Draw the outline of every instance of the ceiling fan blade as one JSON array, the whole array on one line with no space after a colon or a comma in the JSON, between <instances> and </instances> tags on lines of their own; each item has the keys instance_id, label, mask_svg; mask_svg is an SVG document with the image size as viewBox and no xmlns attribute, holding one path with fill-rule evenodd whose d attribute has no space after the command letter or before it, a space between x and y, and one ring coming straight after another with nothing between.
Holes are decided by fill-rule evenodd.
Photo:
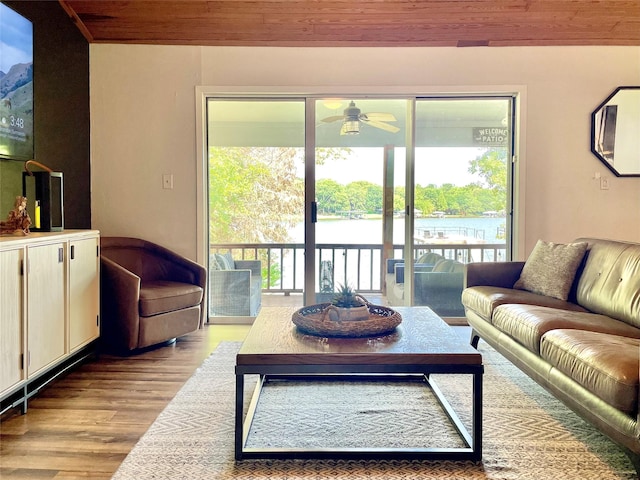
<instances>
[{"instance_id":1,"label":"ceiling fan blade","mask_svg":"<svg viewBox=\"0 0 640 480\"><path fill-rule=\"evenodd\" d=\"M387 131L392 133L396 133L400 131L400 129L401 128L378 121L374 120L375 121L369 120L363 120L364 123L371 126Z\"/></svg>"},{"instance_id":2,"label":"ceiling fan blade","mask_svg":"<svg viewBox=\"0 0 640 480\"><path fill-rule=\"evenodd\" d=\"M344 120L344 116L342 115L338 116L333 116L327 117L321 120L323 122L327 123L334 122L340 120Z\"/></svg>"},{"instance_id":3,"label":"ceiling fan blade","mask_svg":"<svg viewBox=\"0 0 640 480\"><path fill-rule=\"evenodd\" d=\"M381 112L368 112L360 116L364 120L370 120L386 122L395 122L396 118L393 114L389 113Z\"/></svg>"}]
</instances>

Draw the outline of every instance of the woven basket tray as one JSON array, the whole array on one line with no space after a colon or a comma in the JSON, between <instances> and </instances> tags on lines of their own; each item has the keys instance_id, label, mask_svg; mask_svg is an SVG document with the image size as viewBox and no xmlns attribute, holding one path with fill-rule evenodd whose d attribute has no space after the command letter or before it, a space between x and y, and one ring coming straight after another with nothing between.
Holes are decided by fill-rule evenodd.
<instances>
[{"instance_id":1,"label":"woven basket tray","mask_svg":"<svg viewBox=\"0 0 640 480\"><path fill-rule=\"evenodd\" d=\"M332 337L362 337L383 335L392 331L401 323L402 319L401 315L393 309L378 305L368 304L370 314L368 320L346 321L332 321L324 311L331 303L323 303L304 307L296 311L291 318L293 322L302 332L314 335Z\"/></svg>"}]
</instances>

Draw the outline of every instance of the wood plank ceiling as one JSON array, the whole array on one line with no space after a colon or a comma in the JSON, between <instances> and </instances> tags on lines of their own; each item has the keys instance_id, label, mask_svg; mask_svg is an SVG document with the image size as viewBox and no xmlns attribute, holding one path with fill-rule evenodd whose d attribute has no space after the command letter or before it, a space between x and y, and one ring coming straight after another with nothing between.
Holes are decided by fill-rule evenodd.
<instances>
[{"instance_id":1,"label":"wood plank ceiling","mask_svg":"<svg viewBox=\"0 0 640 480\"><path fill-rule=\"evenodd\" d=\"M164 0L149 1L59 0L62 6L76 23L89 42L227 46L525 46L571 45L640 45L640 0L312 0Z\"/></svg>"}]
</instances>

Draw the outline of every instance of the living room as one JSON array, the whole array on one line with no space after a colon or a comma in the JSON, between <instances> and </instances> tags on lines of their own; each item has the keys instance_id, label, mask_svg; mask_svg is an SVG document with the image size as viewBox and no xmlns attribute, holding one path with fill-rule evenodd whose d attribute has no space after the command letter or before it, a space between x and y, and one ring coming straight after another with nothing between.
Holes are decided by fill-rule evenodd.
<instances>
[{"instance_id":1,"label":"living room","mask_svg":"<svg viewBox=\"0 0 640 480\"><path fill-rule=\"evenodd\" d=\"M199 262L206 255L202 197L203 186L199 184L203 145L198 116L202 90L232 95L243 93L294 94L299 93L395 95L405 93L430 95L497 92L517 94L519 105L517 158L519 163L515 192L514 259L525 259L539 238L564 243L579 237L609 238L640 242L640 178L616 177L590 152L590 113L618 86L640 84L640 46L524 46L502 47L269 47L195 46L88 43L57 2L5 2L34 21L36 74L36 159L65 174L65 228L94 228L106 236L133 236L155 241ZM21 191L22 162L0 161L0 211L4 217ZM174 189L162 189L162 174L174 174ZM608 177L609 189L601 189L600 177Z\"/></svg>"}]
</instances>

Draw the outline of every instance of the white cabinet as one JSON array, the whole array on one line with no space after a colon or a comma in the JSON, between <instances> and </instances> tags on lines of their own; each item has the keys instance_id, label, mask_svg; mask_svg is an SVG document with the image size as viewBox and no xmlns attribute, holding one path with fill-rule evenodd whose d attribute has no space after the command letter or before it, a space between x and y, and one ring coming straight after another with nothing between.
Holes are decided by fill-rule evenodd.
<instances>
[{"instance_id":1,"label":"white cabinet","mask_svg":"<svg viewBox=\"0 0 640 480\"><path fill-rule=\"evenodd\" d=\"M24 292L22 271L23 249L18 248L0 251L0 395L18 385L25 377L23 365L24 340L23 333L23 290Z\"/></svg>"},{"instance_id":2,"label":"white cabinet","mask_svg":"<svg viewBox=\"0 0 640 480\"><path fill-rule=\"evenodd\" d=\"M27 377L35 375L42 369L49 366L64 356L66 352L65 337L65 243L60 242L49 244L36 244L27 246L27 316Z\"/></svg>"},{"instance_id":3,"label":"white cabinet","mask_svg":"<svg viewBox=\"0 0 640 480\"><path fill-rule=\"evenodd\" d=\"M99 241L97 237L70 241L69 262L69 351L73 352L99 337L100 328L99 319L100 308L99 299Z\"/></svg>"},{"instance_id":4,"label":"white cabinet","mask_svg":"<svg viewBox=\"0 0 640 480\"><path fill-rule=\"evenodd\" d=\"M71 230L62 232L36 233L26 236L0 236L0 412L19 404L26 411L26 399L60 371L80 361L92 353L93 341L99 337L99 232L91 230Z\"/></svg>"}]
</instances>

